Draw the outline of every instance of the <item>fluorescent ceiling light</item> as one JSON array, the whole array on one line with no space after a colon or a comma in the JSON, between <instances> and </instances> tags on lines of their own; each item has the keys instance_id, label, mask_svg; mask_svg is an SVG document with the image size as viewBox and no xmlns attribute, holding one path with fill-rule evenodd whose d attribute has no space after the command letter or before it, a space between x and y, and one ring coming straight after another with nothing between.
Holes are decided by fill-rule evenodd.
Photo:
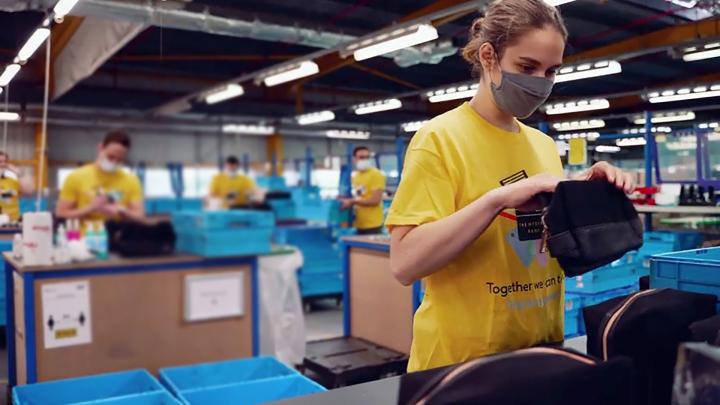
<instances>
[{"instance_id":1,"label":"fluorescent ceiling light","mask_svg":"<svg viewBox=\"0 0 720 405\"><path fill-rule=\"evenodd\" d=\"M342 130L329 130L325 133L328 138L341 139L351 139L366 140L370 138L370 132L366 131Z\"/></svg>"},{"instance_id":2,"label":"fluorescent ceiling light","mask_svg":"<svg viewBox=\"0 0 720 405\"><path fill-rule=\"evenodd\" d=\"M720 123L716 122L710 122L706 123L700 123L698 126L699 129L715 129L720 127Z\"/></svg>"},{"instance_id":3,"label":"fluorescent ceiling light","mask_svg":"<svg viewBox=\"0 0 720 405\"><path fill-rule=\"evenodd\" d=\"M21 67L19 64L11 64L6 67L2 74L0 74L0 87L4 87L8 85L16 75L19 71Z\"/></svg>"},{"instance_id":4,"label":"fluorescent ceiling light","mask_svg":"<svg viewBox=\"0 0 720 405\"><path fill-rule=\"evenodd\" d=\"M657 113L652 115L651 122L654 123L661 123L676 122L693 120L697 117L693 111L683 111L681 112ZM638 116L634 119L633 123L637 125L645 125L646 121L644 117Z\"/></svg>"},{"instance_id":5,"label":"fluorescent ceiling light","mask_svg":"<svg viewBox=\"0 0 720 405\"><path fill-rule=\"evenodd\" d=\"M581 130L601 128L605 127L605 121L600 119L592 119L590 120L575 121L569 122L564 122L554 123L553 127L555 130L564 132L567 131L576 131Z\"/></svg>"},{"instance_id":6,"label":"fluorescent ceiling light","mask_svg":"<svg viewBox=\"0 0 720 405\"><path fill-rule=\"evenodd\" d=\"M452 100L470 98L475 95L479 87L478 83L464 85L454 86L443 89L434 90L426 93L429 102L434 103L443 102Z\"/></svg>"},{"instance_id":7,"label":"fluorescent ceiling light","mask_svg":"<svg viewBox=\"0 0 720 405\"><path fill-rule=\"evenodd\" d=\"M417 45L434 40L438 38L438 33L435 27L429 24L418 24L408 28L400 29L388 33L382 34L374 38L369 39L348 46L348 51L352 51L355 60L360 61L368 59Z\"/></svg>"},{"instance_id":8,"label":"fluorescent ceiling light","mask_svg":"<svg viewBox=\"0 0 720 405\"><path fill-rule=\"evenodd\" d=\"M266 86L271 87L302 78L313 75L319 72L319 67L314 61L304 61L300 63L269 72L262 80Z\"/></svg>"},{"instance_id":9,"label":"fluorescent ceiling light","mask_svg":"<svg viewBox=\"0 0 720 405\"><path fill-rule=\"evenodd\" d=\"M63 17L67 15L77 3L79 0L59 0L55 6L53 10L56 17Z\"/></svg>"},{"instance_id":10,"label":"fluorescent ceiling light","mask_svg":"<svg viewBox=\"0 0 720 405\"><path fill-rule=\"evenodd\" d=\"M555 83L559 83L583 79L605 76L620 73L622 72L622 67L620 63L616 61L600 61L602 62L580 64L580 65L561 68L555 78Z\"/></svg>"},{"instance_id":11,"label":"fluorescent ceiling light","mask_svg":"<svg viewBox=\"0 0 720 405\"><path fill-rule=\"evenodd\" d=\"M660 103L700 99L720 96L720 85L714 85L710 86L699 86L692 89L685 88L651 92L647 96L649 103Z\"/></svg>"},{"instance_id":12,"label":"fluorescent ceiling light","mask_svg":"<svg viewBox=\"0 0 720 405\"><path fill-rule=\"evenodd\" d=\"M616 145L620 147L629 147L642 146L646 145L646 141L645 139L640 137L635 137L637 138L630 138L620 139L616 141Z\"/></svg>"},{"instance_id":13,"label":"fluorescent ceiling light","mask_svg":"<svg viewBox=\"0 0 720 405\"><path fill-rule=\"evenodd\" d=\"M642 128L637 128L625 129L621 131L622 134L627 135L644 135L646 132L644 127ZM672 128L665 126L658 127L652 127L651 130L652 133L668 133L672 132Z\"/></svg>"},{"instance_id":14,"label":"fluorescent ceiling light","mask_svg":"<svg viewBox=\"0 0 720 405\"><path fill-rule=\"evenodd\" d=\"M408 132L410 133L418 131L420 128L428 122L428 120L423 120L425 121L420 121L404 123L401 125L404 131L404 132Z\"/></svg>"},{"instance_id":15,"label":"fluorescent ceiling light","mask_svg":"<svg viewBox=\"0 0 720 405\"><path fill-rule=\"evenodd\" d=\"M275 131L275 127L271 126L261 125L233 124L227 124L222 126L222 132L227 133L243 134L252 135L272 135Z\"/></svg>"},{"instance_id":16,"label":"fluorescent ceiling light","mask_svg":"<svg viewBox=\"0 0 720 405\"><path fill-rule=\"evenodd\" d=\"M666 1L685 8L692 8L696 6L698 2L697 0L666 0Z\"/></svg>"},{"instance_id":17,"label":"fluorescent ceiling light","mask_svg":"<svg viewBox=\"0 0 720 405\"><path fill-rule=\"evenodd\" d=\"M683 56L683 60L687 62L691 62L713 58L720 57L720 42L713 42L705 45L699 49L697 47L687 48L685 50L686 53Z\"/></svg>"},{"instance_id":18,"label":"fluorescent ceiling light","mask_svg":"<svg viewBox=\"0 0 720 405\"><path fill-rule=\"evenodd\" d=\"M576 0L545 0L545 3L551 6L555 6L556 7L565 4L575 1Z\"/></svg>"},{"instance_id":19,"label":"fluorescent ceiling light","mask_svg":"<svg viewBox=\"0 0 720 405\"><path fill-rule=\"evenodd\" d=\"M233 98L238 97L244 94L244 89L241 85L235 84L229 84L222 88L213 91L205 97L205 102L212 105Z\"/></svg>"},{"instance_id":20,"label":"fluorescent ceiling light","mask_svg":"<svg viewBox=\"0 0 720 405\"><path fill-rule=\"evenodd\" d=\"M20 62L24 62L30 59L30 58L50 35L50 29L46 28L38 28L31 36L20 50L17 57Z\"/></svg>"},{"instance_id":21,"label":"fluorescent ceiling light","mask_svg":"<svg viewBox=\"0 0 720 405\"><path fill-rule=\"evenodd\" d=\"M335 119L335 113L329 109L324 111L314 112L296 116L295 118L299 125L307 125L319 123L324 122L331 121Z\"/></svg>"},{"instance_id":22,"label":"fluorescent ceiling light","mask_svg":"<svg viewBox=\"0 0 720 405\"><path fill-rule=\"evenodd\" d=\"M563 103L558 103L546 106L545 109L546 114L551 115L555 115L579 112L607 109L611 106L607 99L591 99L589 100L582 100Z\"/></svg>"},{"instance_id":23,"label":"fluorescent ceiling light","mask_svg":"<svg viewBox=\"0 0 720 405\"><path fill-rule=\"evenodd\" d=\"M556 137L560 140L581 139L586 139L590 141L596 141L600 136L600 132L582 132L584 133L561 134Z\"/></svg>"},{"instance_id":24,"label":"fluorescent ceiling light","mask_svg":"<svg viewBox=\"0 0 720 405\"><path fill-rule=\"evenodd\" d=\"M10 112L0 112L0 121L18 121L20 120L20 116L18 113Z\"/></svg>"},{"instance_id":25,"label":"fluorescent ceiling light","mask_svg":"<svg viewBox=\"0 0 720 405\"><path fill-rule=\"evenodd\" d=\"M398 109L402 107L402 102L398 99L389 99L385 100L362 104L352 107L356 115L362 115L391 110Z\"/></svg>"},{"instance_id":26,"label":"fluorescent ceiling light","mask_svg":"<svg viewBox=\"0 0 720 405\"><path fill-rule=\"evenodd\" d=\"M616 153L621 151L621 148L617 146L616 146L599 145L595 147L595 151L601 153Z\"/></svg>"}]
</instances>

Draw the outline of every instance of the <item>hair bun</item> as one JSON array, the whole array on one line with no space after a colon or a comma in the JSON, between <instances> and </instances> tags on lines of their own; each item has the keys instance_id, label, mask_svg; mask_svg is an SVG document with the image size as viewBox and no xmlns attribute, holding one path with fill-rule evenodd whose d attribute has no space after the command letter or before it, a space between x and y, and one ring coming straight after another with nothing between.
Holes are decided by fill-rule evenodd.
<instances>
[{"instance_id":1,"label":"hair bun","mask_svg":"<svg viewBox=\"0 0 720 405\"><path fill-rule=\"evenodd\" d=\"M476 37L482 30L483 29L484 17L479 17L473 21L471 28L471 31L472 37Z\"/></svg>"}]
</instances>

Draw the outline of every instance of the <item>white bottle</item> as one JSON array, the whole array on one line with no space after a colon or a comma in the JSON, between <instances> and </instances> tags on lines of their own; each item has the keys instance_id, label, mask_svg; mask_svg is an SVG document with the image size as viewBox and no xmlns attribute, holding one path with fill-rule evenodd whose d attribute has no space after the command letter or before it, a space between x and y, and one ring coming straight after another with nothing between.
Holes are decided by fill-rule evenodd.
<instances>
[{"instance_id":1,"label":"white bottle","mask_svg":"<svg viewBox=\"0 0 720 405\"><path fill-rule=\"evenodd\" d=\"M18 260L22 258L23 242L22 236L20 233L16 233L14 237L12 245L12 254L14 258Z\"/></svg>"}]
</instances>

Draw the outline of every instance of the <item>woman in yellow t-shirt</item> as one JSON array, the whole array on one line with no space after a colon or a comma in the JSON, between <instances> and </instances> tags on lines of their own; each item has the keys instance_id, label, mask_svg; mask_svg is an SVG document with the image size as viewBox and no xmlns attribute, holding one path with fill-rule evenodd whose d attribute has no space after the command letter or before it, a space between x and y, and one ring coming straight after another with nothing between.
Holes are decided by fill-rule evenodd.
<instances>
[{"instance_id":1,"label":"woman in yellow t-shirt","mask_svg":"<svg viewBox=\"0 0 720 405\"><path fill-rule=\"evenodd\" d=\"M26 181L21 181L22 174L19 169L10 163L9 156L6 152L0 150L0 214L8 215L12 222L18 221L21 213L19 200L20 196L32 192L32 188L28 186Z\"/></svg>"},{"instance_id":2,"label":"woman in yellow t-shirt","mask_svg":"<svg viewBox=\"0 0 720 405\"><path fill-rule=\"evenodd\" d=\"M426 293L414 320L409 371L416 371L465 361L487 355L545 343L560 342L563 338L563 274L556 261L540 253L540 240L524 241L518 235L515 209L529 210L541 208L533 199L539 192L553 192L564 172L552 138L516 120L530 116L550 96L556 72L562 62L567 32L559 12L541 0L499 0L488 7L484 18L474 21L464 55L480 78L478 91L471 101L430 121L412 138L406 157L402 181L396 194L386 222L391 231L391 265L394 276L403 284L408 285L420 279L425 281ZM605 179L630 193L634 187L631 177L603 161L593 166L580 179Z\"/></svg>"},{"instance_id":3,"label":"woman in yellow t-shirt","mask_svg":"<svg viewBox=\"0 0 720 405\"><path fill-rule=\"evenodd\" d=\"M237 157L233 156L229 156L225 162L225 170L214 176L211 182L209 193L210 197L222 202L224 208L242 207L248 205L252 202L257 202L259 193L256 183L251 178L240 173L240 163Z\"/></svg>"}]
</instances>

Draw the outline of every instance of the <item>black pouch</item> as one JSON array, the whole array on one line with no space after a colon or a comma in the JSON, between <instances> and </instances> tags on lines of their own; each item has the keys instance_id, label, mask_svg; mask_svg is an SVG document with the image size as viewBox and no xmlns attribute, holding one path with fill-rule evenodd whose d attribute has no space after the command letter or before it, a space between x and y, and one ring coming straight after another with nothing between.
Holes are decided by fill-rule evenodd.
<instances>
[{"instance_id":1,"label":"black pouch","mask_svg":"<svg viewBox=\"0 0 720 405\"><path fill-rule=\"evenodd\" d=\"M106 224L110 245L110 250L126 257L135 257L168 255L174 252L176 239L176 235L170 222L164 221L154 224L143 224L134 222L116 221L111 221Z\"/></svg>"},{"instance_id":2,"label":"black pouch","mask_svg":"<svg viewBox=\"0 0 720 405\"><path fill-rule=\"evenodd\" d=\"M402 405L488 404L499 405L578 405L634 405L633 390L630 384L634 372L630 359L618 358L608 362L602 362L571 350L547 347L540 347L520 350L479 359L463 364L406 375L402 377L398 403Z\"/></svg>"},{"instance_id":3,"label":"black pouch","mask_svg":"<svg viewBox=\"0 0 720 405\"><path fill-rule=\"evenodd\" d=\"M682 343L691 339L690 326L693 322L713 316L716 312L716 299L714 295L700 294L668 289L645 290L626 296L613 299L582 309L586 327L588 354L607 360L617 356L624 356L632 358L638 372L636 383L637 391L636 396L639 405L657 405L670 404L674 369L678 347Z\"/></svg>"},{"instance_id":4,"label":"black pouch","mask_svg":"<svg viewBox=\"0 0 720 405\"><path fill-rule=\"evenodd\" d=\"M713 345L720 346L720 314L706 319L695 322L690 325L691 338L693 342L704 342Z\"/></svg>"},{"instance_id":5,"label":"black pouch","mask_svg":"<svg viewBox=\"0 0 720 405\"><path fill-rule=\"evenodd\" d=\"M572 181L560 182L543 217L547 235L547 246L552 257L556 258L568 277L574 277L610 263L620 258L627 252L639 249L643 243L643 231L642 224L632 203L623 192L608 182L604 181Z\"/></svg>"}]
</instances>

